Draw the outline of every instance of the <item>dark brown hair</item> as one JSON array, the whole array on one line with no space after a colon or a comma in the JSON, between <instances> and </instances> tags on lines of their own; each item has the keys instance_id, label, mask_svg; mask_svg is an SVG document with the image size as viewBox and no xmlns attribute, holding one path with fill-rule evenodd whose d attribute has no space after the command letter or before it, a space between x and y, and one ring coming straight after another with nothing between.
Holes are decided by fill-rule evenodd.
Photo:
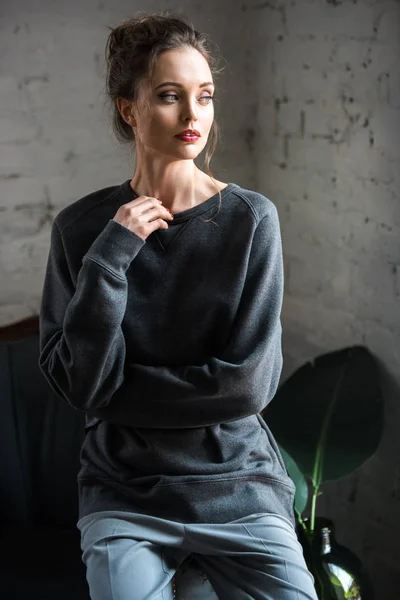
<instances>
[{"instance_id":1,"label":"dark brown hair","mask_svg":"<svg viewBox=\"0 0 400 600\"><path fill-rule=\"evenodd\" d=\"M166 11L151 14L145 11L141 11L133 17L125 20L115 28L108 27L111 31L108 37L105 50L106 68L106 96L111 105L113 115L112 124L115 135L120 142L135 145L135 135L130 125L122 117L116 104L117 97L129 100L136 100L141 84L150 81L158 56L165 51L190 47L198 50L207 61L212 75L215 80L223 69L217 69L217 61L212 52L212 45L215 45L207 35L196 30L192 24L181 14L170 14ZM210 169L210 161L215 151L220 134L219 127L214 117L209 136L209 145L206 149L204 165L207 174L212 179L214 178ZM221 193L219 193L221 205Z\"/></svg>"}]
</instances>

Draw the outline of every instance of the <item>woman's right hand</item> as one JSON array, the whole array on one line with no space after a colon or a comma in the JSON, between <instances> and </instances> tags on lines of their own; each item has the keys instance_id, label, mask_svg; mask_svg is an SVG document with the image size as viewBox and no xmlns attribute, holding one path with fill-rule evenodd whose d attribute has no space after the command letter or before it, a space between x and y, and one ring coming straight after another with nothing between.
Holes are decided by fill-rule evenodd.
<instances>
[{"instance_id":1,"label":"woman's right hand","mask_svg":"<svg viewBox=\"0 0 400 600\"><path fill-rule=\"evenodd\" d=\"M171 212L162 205L161 201L154 197L140 196L139 197L119 207L119 208L113 219L115 221L126 227L144 240L154 231L158 229L168 229L168 225L164 218L171 220L174 218Z\"/></svg>"}]
</instances>

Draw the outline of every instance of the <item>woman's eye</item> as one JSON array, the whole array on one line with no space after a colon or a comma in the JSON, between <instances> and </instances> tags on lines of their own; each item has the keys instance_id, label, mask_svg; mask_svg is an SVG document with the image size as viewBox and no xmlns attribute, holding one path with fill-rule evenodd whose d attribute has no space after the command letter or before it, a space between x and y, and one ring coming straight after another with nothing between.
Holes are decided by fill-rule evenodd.
<instances>
[{"instance_id":1,"label":"woman's eye","mask_svg":"<svg viewBox=\"0 0 400 600\"><path fill-rule=\"evenodd\" d=\"M163 94L165 95L160 95L160 98L177 98L179 97L175 94ZM199 99L202 100L206 99L209 101L213 100L213 96L209 95L207 96L203 96ZM209 103L208 101L207 104Z\"/></svg>"},{"instance_id":2,"label":"woman's eye","mask_svg":"<svg viewBox=\"0 0 400 600\"><path fill-rule=\"evenodd\" d=\"M163 95L160 95L160 98L177 98L177 96L173 94L167 94Z\"/></svg>"}]
</instances>

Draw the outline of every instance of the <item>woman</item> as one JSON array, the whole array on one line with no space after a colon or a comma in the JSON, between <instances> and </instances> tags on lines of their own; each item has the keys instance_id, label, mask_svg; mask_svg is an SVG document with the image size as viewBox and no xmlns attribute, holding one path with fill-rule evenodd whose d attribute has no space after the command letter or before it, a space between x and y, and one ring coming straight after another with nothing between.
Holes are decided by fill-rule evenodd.
<instances>
[{"instance_id":1,"label":"woman","mask_svg":"<svg viewBox=\"0 0 400 600\"><path fill-rule=\"evenodd\" d=\"M54 220L40 315L40 366L51 387L65 402L86 413L86 433L82 448L79 476L79 530L92 600L168 599L173 597L172 579L182 561L193 553L221 600L244 598L302 600L316 599L312 577L307 569L294 527L294 485L287 473L276 442L260 414L276 393L282 366L280 315L283 291L282 251L278 217L274 204L260 193L214 179L208 167L218 135L213 106L216 69L206 38L180 17L143 14L112 29L107 42L107 89L114 111L114 128L120 140L135 144L137 162L133 178L87 195L62 210ZM210 137L212 148L206 155L206 175L194 163Z\"/></svg>"}]
</instances>

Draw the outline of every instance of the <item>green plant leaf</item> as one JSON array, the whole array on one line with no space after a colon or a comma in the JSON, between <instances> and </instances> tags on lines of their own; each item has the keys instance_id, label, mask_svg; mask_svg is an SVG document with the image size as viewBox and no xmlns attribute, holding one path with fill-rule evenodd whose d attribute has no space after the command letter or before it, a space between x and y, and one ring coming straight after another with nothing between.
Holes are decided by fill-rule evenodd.
<instances>
[{"instance_id":1,"label":"green plant leaf","mask_svg":"<svg viewBox=\"0 0 400 600\"><path fill-rule=\"evenodd\" d=\"M289 475L296 487L295 496L295 501L294 506L297 513L301 516L307 505L308 501L308 486L305 478L293 458L289 455L287 451L278 444L280 451Z\"/></svg>"},{"instance_id":2,"label":"green plant leaf","mask_svg":"<svg viewBox=\"0 0 400 600\"><path fill-rule=\"evenodd\" d=\"M318 483L342 477L350 473L360 466L376 451L381 437L383 425L383 405L378 368L375 358L365 346L354 346L322 355L300 367L291 377L280 386L273 400L262 413L276 440L295 461L303 474L312 478L314 486Z\"/></svg>"}]
</instances>

